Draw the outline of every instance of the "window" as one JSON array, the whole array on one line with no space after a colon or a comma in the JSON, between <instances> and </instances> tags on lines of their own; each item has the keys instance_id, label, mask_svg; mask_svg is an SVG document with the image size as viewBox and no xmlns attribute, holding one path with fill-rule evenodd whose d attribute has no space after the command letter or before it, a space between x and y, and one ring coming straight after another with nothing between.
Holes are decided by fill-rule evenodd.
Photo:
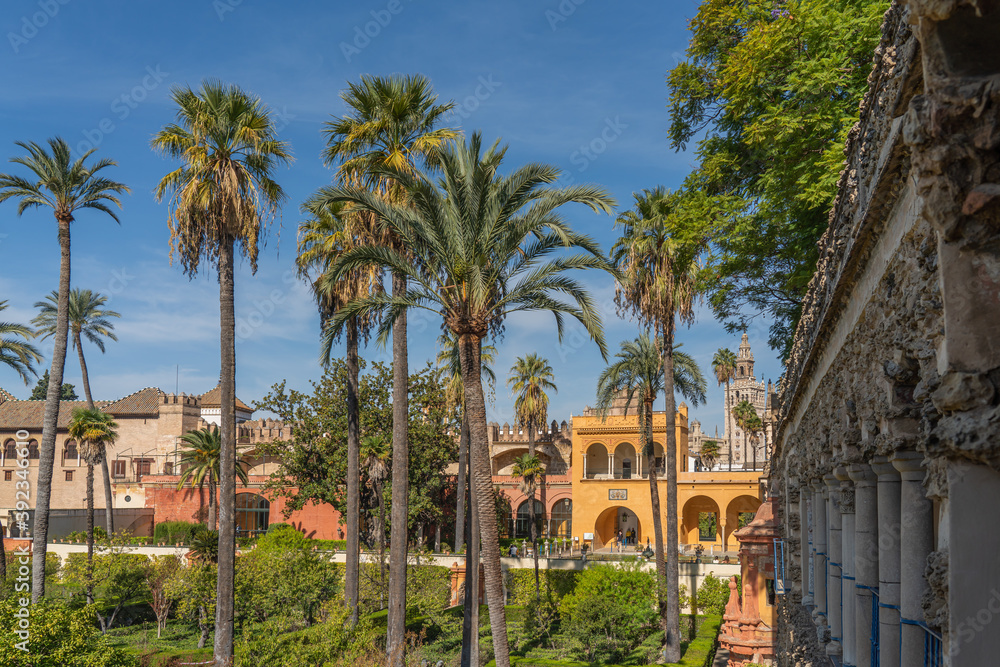
<instances>
[{"instance_id":1,"label":"window","mask_svg":"<svg viewBox=\"0 0 1000 667\"><path fill-rule=\"evenodd\" d=\"M169 475L173 475L174 466L173 462L164 462L164 474Z\"/></svg>"},{"instance_id":2,"label":"window","mask_svg":"<svg viewBox=\"0 0 1000 667\"><path fill-rule=\"evenodd\" d=\"M569 499L564 499L555 503L552 509L550 520L550 536L559 538L571 536L572 518L572 501Z\"/></svg>"},{"instance_id":3,"label":"window","mask_svg":"<svg viewBox=\"0 0 1000 667\"><path fill-rule=\"evenodd\" d=\"M269 511L270 505L268 500L262 496L252 493L240 493L236 495L235 504L236 531L238 537L255 536L266 533L269 523Z\"/></svg>"},{"instance_id":4,"label":"window","mask_svg":"<svg viewBox=\"0 0 1000 667\"><path fill-rule=\"evenodd\" d=\"M5 470L4 473L4 480L7 481L12 481L13 477L13 471L11 470Z\"/></svg>"},{"instance_id":5,"label":"window","mask_svg":"<svg viewBox=\"0 0 1000 667\"><path fill-rule=\"evenodd\" d=\"M65 481L69 482L73 482L74 471L70 470L66 470L68 471L65 471Z\"/></svg>"},{"instance_id":6,"label":"window","mask_svg":"<svg viewBox=\"0 0 1000 667\"><path fill-rule=\"evenodd\" d=\"M16 445L14 440L10 439L11 440L7 440L4 446L4 455L5 459L16 459Z\"/></svg>"},{"instance_id":7,"label":"window","mask_svg":"<svg viewBox=\"0 0 1000 667\"><path fill-rule=\"evenodd\" d=\"M112 462L112 476L117 477L126 477L126 461L121 459L117 459Z\"/></svg>"},{"instance_id":8,"label":"window","mask_svg":"<svg viewBox=\"0 0 1000 667\"><path fill-rule=\"evenodd\" d=\"M135 459L134 462L137 476L147 475L151 474L152 463L152 459Z\"/></svg>"},{"instance_id":9,"label":"window","mask_svg":"<svg viewBox=\"0 0 1000 667\"><path fill-rule=\"evenodd\" d=\"M752 511L748 512L740 512L738 516L738 528L744 527L754 520L756 515L756 511Z\"/></svg>"},{"instance_id":10,"label":"window","mask_svg":"<svg viewBox=\"0 0 1000 667\"><path fill-rule=\"evenodd\" d=\"M699 541L710 541L714 542L716 538L717 526L717 515L713 512L699 512L698 518L699 532Z\"/></svg>"},{"instance_id":11,"label":"window","mask_svg":"<svg viewBox=\"0 0 1000 667\"><path fill-rule=\"evenodd\" d=\"M78 453L77 444L72 439L66 442L63 454L63 464L74 463L78 460Z\"/></svg>"},{"instance_id":12,"label":"window","mask_svg":"<svg viewBox=\"0 0 1000 667\"><path fill-rule=\"evenodd\" d=\"M31 440L28 445L28 459L39 459L39 446L37 440Z\"/></svg>"},{"instance_id":13,"label":"window","mask_svg":"<svg viewBox=\"0 0 1000 667\"><path fill-rule=\"evenodd\" d=\"M531 538L529 507L529 501L526 500L519 506L515 523L515 538ZM537 527L535 536L539 538L543 537L543 532L545 517L545 509L543 504L539 500L535 499L534 503L535 521Z\"/></svg>"}]
</instances>

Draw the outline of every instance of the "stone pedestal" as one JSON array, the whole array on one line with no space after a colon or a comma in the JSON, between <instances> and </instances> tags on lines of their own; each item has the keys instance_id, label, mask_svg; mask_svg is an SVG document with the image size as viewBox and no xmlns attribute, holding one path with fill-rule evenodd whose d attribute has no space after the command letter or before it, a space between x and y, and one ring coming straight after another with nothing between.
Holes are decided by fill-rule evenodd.
<instances>
[{"instance_id":1,"label":"stone pedestal","mask_svg":"<svg viewBox=\"0 0 1000 667\"><path fill-rule=\"evenodd\" d=\"M824 476L824 482L828 488L828 555L827 580L827 599L828 621L830 629L830 641L827 645L827 654L833 656L842 656L842 643L843 639L841 586L842 582L842 525L840 509L839 482L832 473Z\"/></svg>"},{"instance_id":2,"label":"stone pedestal","mask_svg":"<svg viewBox=\"0 0 1000 667\"><path fill-rule=\"evenodd\" d=\"M900 499L901 485L899 473L885 456L876 456L872 463L873 472L877 475L879 604L879 625L880 667L900 667L900 617L899 612L900 590L900 547L901 527L900 522L901 508Z\"/></svg>"},{"instance_id":3,"label":"stone pedestal","mask_svg":"<svg viewBox=\"0 0 1000 667\"><path fill-rule=\"evenodd\" d=\"M891 459L892 464L901 474L900 591L901 643L900 661L903 666L923 664L925 630L917 624L923 621L922 597L929 588L925 576L928 555L933 549L933 506L925 494L922 455L916 452L895 452Z\"/></svg>"},{"instance_id":4,"label":"stone pedestal","mask_svg":"<svg viewBox=\"0 0 1000 667\"><path fill-rule=\"evenodd\" d=\"M855 535L854 552L855 600L855 658L857 667L872 667L871 654L873 643L872 617L874 594L872 589L878 589L878 514L876 476L868 464L855 464L850 466L848 471L855 489ZM878 628L874 628L874 634L878 637Z\"/></svg>"}]
</instances>

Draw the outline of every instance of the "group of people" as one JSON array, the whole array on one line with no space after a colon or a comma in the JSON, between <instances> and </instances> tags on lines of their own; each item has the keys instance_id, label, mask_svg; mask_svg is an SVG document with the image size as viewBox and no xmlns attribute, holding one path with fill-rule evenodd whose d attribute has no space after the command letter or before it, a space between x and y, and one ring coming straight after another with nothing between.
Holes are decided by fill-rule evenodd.
<instances>
[{"instance_id":1,"label":"group of people","mask_svg":"<svg viewBox=\"0 0 1000 667\"><path fill-rule=\"evenodd\" d=\"M623 552L625 547L636 544L636 531L633 527L624 531L620 529L617 531L615 545L620 553Z\"/></svg>"}]
</instances>

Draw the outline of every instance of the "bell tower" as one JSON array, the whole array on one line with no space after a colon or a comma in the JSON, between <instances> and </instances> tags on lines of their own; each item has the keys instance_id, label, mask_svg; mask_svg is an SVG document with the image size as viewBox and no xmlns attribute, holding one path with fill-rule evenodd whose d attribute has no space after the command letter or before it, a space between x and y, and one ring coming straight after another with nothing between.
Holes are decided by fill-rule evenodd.
<instances>
[{"instance_id":1,"label":"bell tower","mask_svg":"<svg viewBox=\"0 0 1000 667\"><path fill-rule=\"evenodd\" d=\"M736 379L739 380L749 378L754 378L754 357L748 341L748 335L744 331L742 337L737 356L736 373Z\"/></svg>"}]
</instances>

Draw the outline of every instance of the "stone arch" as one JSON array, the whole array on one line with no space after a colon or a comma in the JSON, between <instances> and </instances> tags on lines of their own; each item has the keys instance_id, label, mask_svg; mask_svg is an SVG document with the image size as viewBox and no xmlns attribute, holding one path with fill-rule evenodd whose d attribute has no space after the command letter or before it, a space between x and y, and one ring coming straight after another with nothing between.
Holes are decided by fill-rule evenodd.
<instances>
[{"instance_id":1,"label":"stone arch","mask_svg":"<svg viewBox=\"0 0 1000 667\"><path fill-rule=\"evenodd\" d=\"M722 546L722 515L719 505L714 498L704 495L698 495L692 497L685 502L682 511L681 543L694 545L699 544L709 545L717 543ZM714 514L714 530L709 538L707 534L703 535L701 531L701 523L702 517L707 514Z\"/></svg>"},{"instance_id":2,"label":"stone arch","mask_svg":"<svg viewBox=\"0 0 1000 667\"><path fill-rule=\"evenodd\" d=\"M622 442L615 446L614 453L612 459L614 479L629 479L638 475L638 460L636 447L631 442Z\"/></svg>"},{"instance_id":3,"label":"stone arch","mask_svg":"<svg viewBox=\"0 0 1000 667\"><path fill-rule=\"evenodd\" d=\"M549 537L558 538L568 538L572 536L572 501L570 493L561 493L557 499L550 503L548 511L548 526L547 533Z\"/></svg>"},{"instance_id":4,"label":"stone arch","mask_svg":"<svg viewBox=\"0 0 1000 667\"><path fill-rule=\"evenodd\" d=\"M755 513L762 503L760 499L756 497L748 495L741 495L732 499L728 504L726 510L725 541L725 548L728 550L735 550L738 546L734 538L731 537L732 533L739 529L739 525L740 515L746 513Z\"/></svg>"},{"instance_id":5,"label":"stone arch","mask_svg":"<svg viewBox=\"0 0 1000 667\"><path fill-rule=\"evenodd\" d=\"M656 463L658 476L662 476L665 472L665 464L666 460L663 443L658 441L654 441L653 446L653 457L648 457L643 452L641 475L643 478L648 477L651 463Z\"/></svg>"},{"instance_id":6,"label":"stone arch","mask_svg":"<svg viewBox=\"0 0 1000 667\"><path fill-rule=\"evenodd\" d=\"M635 531L635 544L640 544L643 537L642 526L635 511L625 505L616 505L605 509L595 521L593 547L596 550L612 544L618 529Z\"/></svg>"},{"instance_id":7,"label":"stone arch","mask_svg":"<svg viewBox=\"0 0 1000 667\"><path fill-rule=\"evenodd\" d=\"M500 475L509 476L513 475L512 469L517 458L528 453L528 448L526 443L525 446L505 450L495 455L492 460L495 475ZM539 459L544 469L548 470L551 464L551 456L540 449L542 448L536 446L536 455Z\"/></svg>"},{"instance_id":8,"label":"stone arch","mask_svg":"<svg viewBox=\"0 0 1000 667\"><path fill-rule=\"evenodd\" d=\"M520 503L515 511L515 520L513 538L530 539L530 522L529 505L530 499L526 499ZM546 509L544 504L536 497L534 503L536 524L538 528L536 535L539 539L545 536L546 515Z\"/></svg>"},{"instance_id":9,"label":"stone arch","mask_svg":"<svg viewBox=\"0 0 1000 667\"><path fill-rule=\"evenodd\" d=\"M602 479L607 478L609 472L609 459L607 447L602 443L591 443L587 448L584 457L584 479Z\"/></svg>"},{"instance_id":10,"label":"stone arch","mask_svg":"<svg viewBox=\"0 0 1000 667\"><path fill-rule=\"evenodd\" d=\"M16 460L17 456L16 449L16 443L14 439L9 439L5 441L3 448L4 450L4 458L7 460Z\"/></svg>"}]
</instances>

